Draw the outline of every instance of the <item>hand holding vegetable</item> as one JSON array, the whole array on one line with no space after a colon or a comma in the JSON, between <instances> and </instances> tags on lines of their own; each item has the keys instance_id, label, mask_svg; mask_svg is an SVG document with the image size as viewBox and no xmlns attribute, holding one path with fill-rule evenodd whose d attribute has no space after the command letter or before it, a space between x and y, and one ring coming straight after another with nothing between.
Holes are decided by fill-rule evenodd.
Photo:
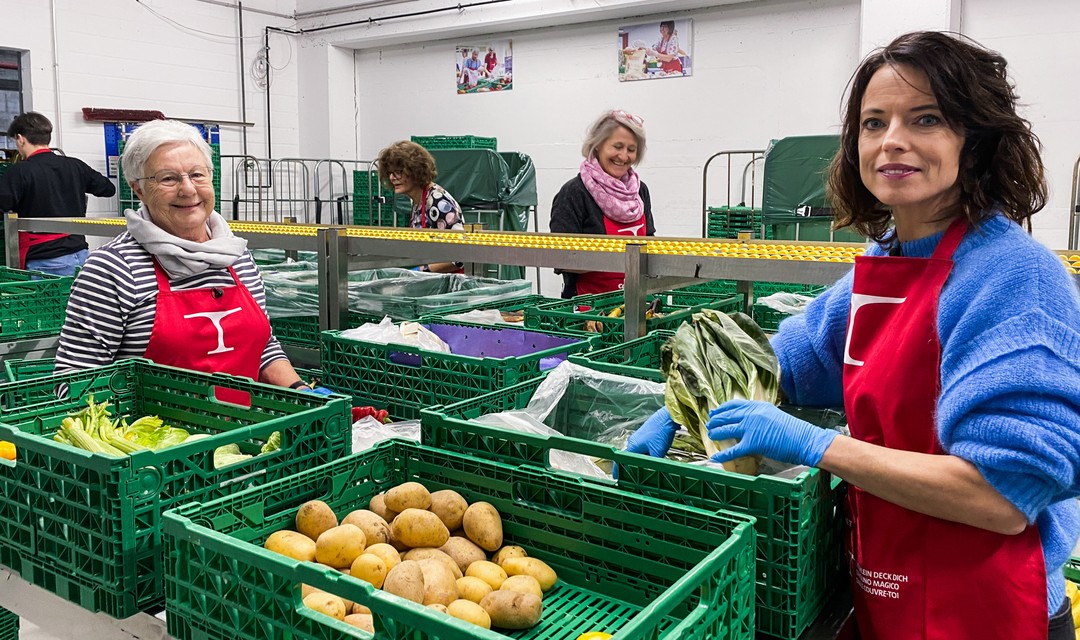
<instances>
[{"instance_id":1,"label":"hand holding vegetable","mask_svg":"<svg viewBox=\"0 0 1080 640\"><path fill-rule=\"evenodd\" d=\"M738 443L713 455L710 460L717 463L723 463L742 456L760 454L778 461L817 467L826 449L837 435L837 431L821 428L787 414L775 406L765 402L736 399L727 402L711 412L707 426L709 438L714 441L737 439Z\"/></svg>"},{"instance_id":2,"label":"hand holding vegetable","mask_svg":"<svg viewBox=\"0 0 1080 640\"><path fill-rule=\"evenodd\" d=\"M650 416L637 431L632 434L628 440L626 450L633 453L645 454L661 458L665 457L674 439L678 426L673 420L668 409L663 407Z\"/></svg>"}]
</instances>

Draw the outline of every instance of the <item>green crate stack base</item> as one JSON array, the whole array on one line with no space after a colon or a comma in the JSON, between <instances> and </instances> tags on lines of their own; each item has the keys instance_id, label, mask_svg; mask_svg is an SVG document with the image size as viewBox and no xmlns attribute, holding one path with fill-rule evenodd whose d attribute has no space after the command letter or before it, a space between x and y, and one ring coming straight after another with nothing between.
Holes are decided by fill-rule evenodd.
<instances>
[{"instance_id":1,"label":"green crate stack base","mask_svg":"<svg viewBox=\"0 0 1080 640\"><path fill-rule=\"evenodd\" d=\"M142 205L128 183L123 173L122 165L118 162L117 166L118 196L118 213L122 217L127 209L138 210ZM220 211L222 206L221 197L221 175L220 144L214 143L210 145L211 151L213 179L212 179L216 202L215 209ZM118 155L122 156L127 141L122 139L118 141Z\"/></svg>"},{"instance_id":2,"label":"green crate stack base","mask_svg":"<svg viewBox=\"0 0 1080 640\"><path fill-rule=\"evenodd\" d=\"M492 358L428 351L412 345L378 343L345 338L337 331L322 332L321 361L324 385L336 391L352 395L354 406L369 405L387 409L392 415L405 419L418 419L422 408L455 402L464 397L474 397L522 381L541 376L540 361L547 358L586 351L594 345L596 337L555 331L532 331L520 329L525 336L542 333L577 340L568 344L516 357ZM472 327L477 333L506 330L501 326L488 326L440 319L436 324ZM421 356L420 367L399 363L401 356Z\"/></svg>"},{"instance_id":3,"label":"green crate stack base","mask_svg":"<svg viewBox=\"0 0 1080 640\"><path fill-rule=\"evenodd\" d=\"M280 342L306 348L319 349L320 343L319 316L293 316L291 317L282 317L270 318L270 323L273 334ZM348 328L354 328L370 322L379 323L383 317L354 312L350 312L348 318Z\"/></svg>"},{"instance_id":4,"label":"green crate stack base","mask_svg":"<svg viewBox=\"0 0 1080 640\"><path fill-rule=\"evenodd\" d=\"M41 335L53 335L58 333L62 327L66 316L66 309L73 278L46 274L39 272L0 267L0 339L13 339Z\"/></svg>"},{"instance_id":5,"label":"green crate stack base","mask_svg":"<svg viewBox=\"0 0 1080 640\"><path fill-rule=\"evenodd\" d=\"M615 486L625 491L707 510L724 509L756 517L757 632L789 640L796 640L819 614L827 598L845 577L842 561L842 482L815 468L790 479L762 476L753 477L684 463L631 454L584 439L561 436L541 436L487 426L471 421L478 416L525 407L542 380L532 380L454 404L426 409L422 413L422 441L426 446L474 455L514 465L549 467L549 455L552 450L569 451L618 464L619 474ZM556 421L556 427L580 432L581 420L569 415ZM583 479L584 483L609 486L602 481Z\"/></svg>"},{"instance_id":6,"label":"green crate stack base","mask_svg":"<svg viewBox=\"0 0 1080 640\"><path fill-rule=\"evenodd\" d=\"M708 221L706 238L737 239L740 233L749 233L751 238L756 239L772 239L772 227L765 227L765 237L762 238L762 210L743 206L723 207L711 207L707 208Z\"/></svg>"},{"instance_id":7,"label":"green crate stack base","mask_svg":"<svg viewBox=\"0 0 1080 640\"><path fill-rule=\"evenodd\" d=\"M615 633L632 625L634 638L678 637L683 640L750 640L754 633L753 529L747 518L726 512L695 509L547 473L443 451L404 441L389 441L369 450L291 478L207 504L189 504L166 514L168 632L179 640L219 640L369 638L370 634L299 606L300 583L334 593L370 608L383 638L419 640L455 640L508 637L524 640L573 640L586 631L601 629ZM560 581L544 595L543 613L537 627L499 635L421 606L314 563L302 563L262 549L263 540L272 532L293 527L296 510L305 500L320 499L341 515L366 506L375 494L407 481L418 481L431 491L453 489L470 502L487 501L501 513L506 544L520 545L556 570Z\"/></svg>"},{"instance_id":8,"label":"green crate stack base","mask_svg":"<svg viewBox=\"0 0 1080 640\"><path fill-rule=\"evenodd\" d=\"M437 135L439 136L412 136L410 140L429 150L479 149L489 149L497 152L497 139L493 137L485 137L469 135L455 136Z\"/></svg>"},{"instance_id":9,"label":"green crate stack base","mask_svg":"<svg viewBox=\"0 0 1080 640\"><path fill-rule=\"evenodd\" d=\"M378 171L367 171L353 170L353 225L371 226L408 227L410 222L408 213L395 213L394 200L395 195L393 191L382 185L379 179ZM381 205L374 200L375 196L385 198L385 202Z\"/></svg>"},{"instance_id":10,"label":"green crate stack base","mask_svg":"<svg viewBox=\"0 0 1080 640\"><path fill-rule=\"evenodd\" d=\"M599 331L601 345L621 344L624 340L625 316L610 318L606 313L625 302L622 290L607 293L584 295L565 300L559 300L526 310L525 317L526 327L546 331L585 332L588 321L598 321L602 326ZM689 307L665 302L665 292L647 296L647 302L651 303L656 298L660 299L659 311L665 315L646 319L646 331L665 329L675 330L683 321L689 321L693 314L706 308L725 312L740 311L744 305L742 296L701 298ZM590 307L583 311L580 307Z\"/></svg>"},{"instance_id":11,"label":"green crate stack base","mask_svg":"<svg viewBox=\"0 0 1080 640\"><path fill-rule=\"evenodd\" d=\"M0 640L18 640L19 636L20 620L18 615L5 609L0 608Z\"/></svg>"},{"instance_id":12,"label":"green crate stack base","mask_svg":"<svg viewBox=\"0 0 1080 640\"><path fill-rule=\"evenodd\" d=\"M665 377L661 371L660 348L675 332L668 330L651 331L644 336L624 343L569 356L570 361L597 371L605 372L637 379L659 382L666 382Z\"/></svg>"},{"instance_id":13,"label":"green crate stack base","mask_svg":"<svg viewBox=\"0 0 1080 640\"><path fill-rule=\"evenodd\" d=\"M340 458L351 450L351 423L347 398L320 396L257 383L238 377L197 373L136 359L119 361L113 365L0 385L4 409L0 409L0 440L13 441L19 454L15 466L0 465L0 563L20 574L22 578L87 609L120 618L161 607L165 601L161 513L179 504L224 496ZM156 452L146 451L119 458L82 451L53 441L52 436L67 413L85 407L89 394L98 402L108 401L114 415L158 415L168 424L213 436ZM236 442L245 453L254 453L274 430L283 433L282 449L217 471L212 465L215 448ZM224 404L212 398L216 385L250 393L251 407ZM58 399L53 389L66 384L70 394Z\"/></svg>"}]
</instances>

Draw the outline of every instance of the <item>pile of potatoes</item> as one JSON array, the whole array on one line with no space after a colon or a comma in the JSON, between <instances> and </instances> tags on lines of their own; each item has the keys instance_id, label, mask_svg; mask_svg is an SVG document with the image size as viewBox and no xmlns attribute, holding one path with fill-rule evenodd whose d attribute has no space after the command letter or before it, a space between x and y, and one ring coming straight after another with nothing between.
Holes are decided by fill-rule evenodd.
<instances>
[{"instance_id":1,"label":"pile of potatoes","mask_svg":"<svg viewBox=\"0 0 1080 640\"><path fill-rule=\"evenodd\" d=\"M309 501L300 507L295 517L296 530L275 531L263 544L266 549L302 561L316 562L368 582L375 587L485 628L526 629L536 625L541 616L543 594L553 587L558 577L550 566L516 546L503 546L502 516L487 502L469 503L453 489L430 492L419 482L406 482L372 498L367 509L354 510L339 522L333 510L323 501ZM372 614L368 608L303 584L302 597L305 605L332 617L373 632Z\"/></svg>"}]
</instances>

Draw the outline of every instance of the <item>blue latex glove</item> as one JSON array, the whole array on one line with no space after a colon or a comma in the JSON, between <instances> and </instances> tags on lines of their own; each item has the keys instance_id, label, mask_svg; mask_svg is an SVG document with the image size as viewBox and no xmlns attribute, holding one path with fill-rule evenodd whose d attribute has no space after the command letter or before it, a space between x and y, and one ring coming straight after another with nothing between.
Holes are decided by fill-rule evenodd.
<instances>
[{"instance_id":1,"label":"blue latex glove","mask_svg":"<svg viewBox=\"0 0 1080 640\"><path fill-rule=\"evenodd\" d=\"M325 387L321 386L317 386L313 388L301 389L301 391L318 395L327 396L335 392Z\"/></svg>"},{"instance_id":2,"label":"blue latex glove","mask_svg":"<svg viewBox=\"0 0 1080 640\"><path fill-rule=\"evenodd\" d=\"M719 463L725 462L744 456L758 454L782 462L812 466L817 466L826 450L838 434L835 430L821 428L787 414L774 405L765 402L742 400L731 400L712 411L707 425L709 438L713 440L738 439L738 444L712 456L711 461Z\"/></svg>"},{"instance_id":3,"label":"blue latex glove","mask_svg":"<svg viewBox=\"0 0 1080 640\"><path fill-rule=\"evenodd\" d=\"M667 408L663 407L650 416L628 439L626 450L633 453L646 454L654 457L663 458L671 447L678 425L673 421Z\"/></svg>"}]
</instances>

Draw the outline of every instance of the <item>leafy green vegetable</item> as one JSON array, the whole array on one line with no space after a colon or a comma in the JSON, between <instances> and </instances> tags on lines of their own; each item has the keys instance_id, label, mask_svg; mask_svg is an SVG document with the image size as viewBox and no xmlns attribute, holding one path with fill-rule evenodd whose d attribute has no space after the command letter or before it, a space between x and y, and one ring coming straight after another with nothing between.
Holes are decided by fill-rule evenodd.
<instances>
[{"instance_id":1,"label":"leafy green vegetable","mask_svg":"<svg viewBox=\"0 0 1080 640\"><path fill-rule=\"evenodd\" d=\"M708 456L735 444L734 440L715 442L708 438L707 427L709 412L729 400L738 398L764 401L776 404L779 390L779 362L765 335L752 319L741 312L729 315L707 309L693 315L692 324L683 323L676 332L661 348L661 368L667 379L665 403L675 422L685 427L693 439ZM725 465L729 470L752 474L756 473L757 461L751 458L742 458Z\"/></svg>"},{"instance_id":2,"label":"leafy green vegetable","mask_svg":"<svg viewBox=\"0 0 1080 640\"><path fill-rule=\"evenodd\" d=\"M274 431L270 436L265 444L260 448L260 455L279 450L281 446L281 433L278 431Z\"/></svg>"},{"instance_id":3,"label":"leafy green vegetable","mask_svg":"<svg viewBox=\"0 0 1080 640\"><path fill-rule=\"evenodd\" d=\"M225 445L216 449L214 453L214 468L218 469L247 460L252 458L253 456L249 454L242 454L239 448L238 444L234 444Z\"/></svg>"}]
</instances>

